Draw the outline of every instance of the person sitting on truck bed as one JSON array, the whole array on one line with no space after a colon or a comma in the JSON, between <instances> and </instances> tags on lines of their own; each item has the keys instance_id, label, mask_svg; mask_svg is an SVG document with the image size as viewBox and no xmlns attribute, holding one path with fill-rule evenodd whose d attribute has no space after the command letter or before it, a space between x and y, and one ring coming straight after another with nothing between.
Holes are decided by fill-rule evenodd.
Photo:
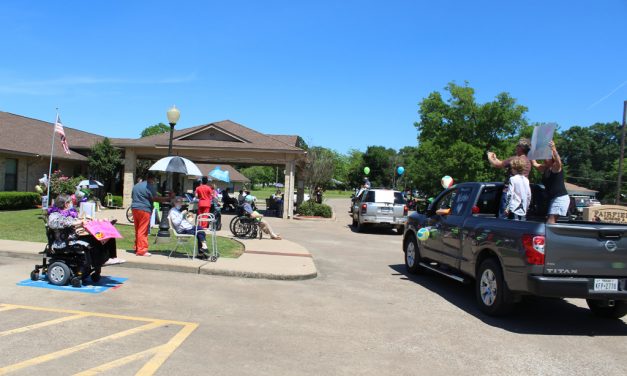
<instances>
[{"instance_id":1,"label":"person sitting on truck bed","mask_svg":"<svg viewBox=\"0 0 627 376\"><path fill-rule=\"evenodd\" d=\"M513 174L511 170L511 162L516 158L522 158L523 162L523 175L528 178L531 169L531 165L527 157L527 155L530 149L530 141L526 138L521 138L516 147L516 156L511 157L503 161L499 160L496 156L494 152L487 151L488 161L490 162L491 166L495 168L506 169L507 173L507 177L501 198L499 209L499 217L504 218L506 217L504 213L506 206L506 191L507 193L509 179Z\"/></svg>"},{"instance_id":2,"label":"person sitting on truck bed","mask_svg":"<svg viewBox=\"0 0 627 376\"><path fill-rule=\"evenodd\" d=\"M534 159L531 164L542 173L542 182L545 187L548 197L550 201L549 206L547 223L552 224L556 223L557 217L567 215L570 200L565 185L561 159L556 149L554 142L550 140L549 147L551 148L552 158L545 160L543 164L539 164Z\"/></svg>"},{"instance_id":3,"label":"person sitting on truck bed","mask_svg":"<svg viewBox=\"0 0 627 376\"><path fill-rule=\"evenodd\" d=\"M519 157L512 160L510 166L514 175L510 177L508 187L506 194L506 205L505 214L511 219L524 221L526 218L526 213L531 201L531 192L528 178L523 175L525 161Z\"/></svg>"}]
</instances>

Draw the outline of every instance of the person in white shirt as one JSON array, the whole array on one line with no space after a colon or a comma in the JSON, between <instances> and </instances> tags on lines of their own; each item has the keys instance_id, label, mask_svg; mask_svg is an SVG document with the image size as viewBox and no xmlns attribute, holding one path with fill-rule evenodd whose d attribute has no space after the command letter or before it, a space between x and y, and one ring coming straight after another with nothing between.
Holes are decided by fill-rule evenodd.
<instances>
[{"instance_id":1,"label":"person in white shirt","mask_svg":"<svg viewBox=\"0 0 627 376\"><path fill-rule=\"evenodd\" d=\"M523 221L526 220L526 215L531 199L531 192L528 178L524 176L525 161L520 158L514 158L511 162L511 170L513 174L509 180L509 187L506 193L506 206L505 213L509 219L519 220Z\"/></svg>"},{"instance_id":2,"label":"person in white shirt","mask_svg":"<svg viewBox=\"0 0 627 376\"><path fill-rule=\"evenodd\" d=\"M197 228L184 217L186 217L187 211L182 210L183 199L181 197L177 197L173 203L173 207L169 210L168 218L170 219L175 231L179 234L196 234L199 246L199 258L208 258L207 244L206 241L206 235L204 231L196 232ZM199 231L205 228L199 227L198 226Z\"/></svg>"}]
</instances>

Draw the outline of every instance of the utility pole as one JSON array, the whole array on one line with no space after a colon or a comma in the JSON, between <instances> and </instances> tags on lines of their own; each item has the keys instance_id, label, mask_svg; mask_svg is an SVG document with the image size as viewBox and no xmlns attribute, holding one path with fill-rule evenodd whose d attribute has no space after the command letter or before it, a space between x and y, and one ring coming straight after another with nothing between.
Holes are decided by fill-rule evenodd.
<instances>
[{"instance_id":1,"label":"utility pole","mask_svg":"<svg viewBox=\"0 0 627 376\"><path fill-rule=\"evenodd\" d=\"M617 206L620 202L622 181L623 163L624 154L625 138L625 132L627 120L627 100L624 102L623 117L621 137L620 152L619 166L618 175L616 196L615 203Z\"/></svg>"}]
</instances>

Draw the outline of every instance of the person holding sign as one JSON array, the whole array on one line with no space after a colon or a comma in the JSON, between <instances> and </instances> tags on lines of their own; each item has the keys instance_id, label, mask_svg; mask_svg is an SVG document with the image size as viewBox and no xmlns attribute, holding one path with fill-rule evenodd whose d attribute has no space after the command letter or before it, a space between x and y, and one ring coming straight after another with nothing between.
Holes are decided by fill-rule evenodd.
<instances>
[{"instance_id":1,"label":"person holding sign","mask_svg":"<svg viewBox=\"0 0 627 376\"><path fill-rule=\"evenodd\" d=\"M508 217L505 215L507 191L510 178L515 175L511 168L511 164L514 159L520 158L523 165L522 168L522 175L527 178L531 169L531 164L527 156L531 147L529 139L525 138L521 138L516 147L516 156L511 157L503 161L499 160L493 152L488 151L487 154L488 160L492 167L507 170L507 175L499 209L499 217L504 218Z\"/></svg>"},{"instance_id":2,"label":"person holding sign","mask_svg":"<svg viewBox=\"0 0 627 376\"><path fill-rule=\"evenodd\" d=\"M549 146L551 150L551 158L544 160L544 164L540 164L533 160L531 162L536 169L542 173L542 184L544 185L550 201L549 206L547 223L552 224L556 223L557 217L567 215L570 200L565 186L562 161L555 147L554 141L550 141Z\"/></svg>"}]
</instances>

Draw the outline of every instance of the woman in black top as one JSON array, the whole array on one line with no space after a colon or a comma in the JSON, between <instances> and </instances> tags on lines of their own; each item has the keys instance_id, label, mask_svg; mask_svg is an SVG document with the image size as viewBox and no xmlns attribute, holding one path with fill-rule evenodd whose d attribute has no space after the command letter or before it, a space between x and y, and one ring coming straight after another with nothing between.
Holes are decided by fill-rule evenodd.
<instances>
[{"instance_id":1,"label":"woman in black top","mask_svg":"<svg viewBox=\"0 0 627 376\"><path fill-rule=\"evenodd\" d=\"M562 163L553 141L549 143L552 153L552 158L545 160L542 165L536 162L535 160L531 161L532 165L542 173L542 181L550 200L547 223L551 224L555 224L558 216L566 216L570 202L570 200L565 186L563 172Z\"/></svg>"}]
</instances>

